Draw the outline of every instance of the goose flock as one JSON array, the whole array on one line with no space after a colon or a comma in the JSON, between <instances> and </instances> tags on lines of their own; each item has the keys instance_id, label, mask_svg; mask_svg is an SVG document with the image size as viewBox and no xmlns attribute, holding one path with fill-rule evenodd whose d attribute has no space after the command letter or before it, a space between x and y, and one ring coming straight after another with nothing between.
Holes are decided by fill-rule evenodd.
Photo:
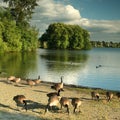
<instances>
[{"instance_id":1,"label":"goose flock","mask_svg":"<svg viewBox=\"0 0 120 120\"><path fill-rule=\"evenodd\" d=\"M53 106L58 106L59 103L61 107L61 110L63 106L64 107L66 108L66 111L69 115L70 111L70 103L73 107L73 113L80 112L81 112L80 106L81 106L83 99L82 101L79 97L75 97L69 98L65 96L62 97L61 94L61 92L64 92L64 89L63 76L61 76L61 82L57 83L55 83L51 86L50 87L50 88L55 91L47 93L45 97L46 97L47 100L48 98L48 102L46 103L46 107L44 109L45 112L43 113L45 114L49 111L53 109ZM30 100L25 97L27 96L19 94L21 95L17 95L13 96L13 100L14 100L17 106L18 109L19 104L20 106L21 103L26 111L29 109L27 109L28 107L27 106ZM26 84L32 87L41 83L43 81L39 78L41 77L39 75L37 79L26 79ZM22 79L14 76L9 76L7 79L8 83L15 83L16 85L20 84L21 80ZM100 99L100 94L98 92L94 91L92 91L90 95L91 96L91 100L95 100L99 101ZM105 95L106 101L110 102L113 98L114 97L114 93L110 92L112 91L107 91ZM120 92L117 92L115 95L117 96L120 101Z\"/></svg>"}]
</instances>

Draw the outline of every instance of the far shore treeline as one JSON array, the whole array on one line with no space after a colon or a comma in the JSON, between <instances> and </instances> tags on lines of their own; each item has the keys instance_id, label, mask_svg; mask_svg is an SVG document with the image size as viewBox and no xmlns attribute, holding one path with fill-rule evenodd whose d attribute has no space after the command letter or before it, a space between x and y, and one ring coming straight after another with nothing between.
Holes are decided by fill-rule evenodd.
<instances>
[{"instance_id":1,"label":"far shore treeline","mask_svg":"<svg viewBox=\"0 0 120 120\"><path fill-rule=\"evenodd\" d=\"M91 41L90 39L90 35L88 31L82 28L78 25L72 25L61 23L51 23L48 27L46 31L39 38L38 35L39 31L34 27L30 25L30 20L32 17L33 11L37 5L37 0L19 0L17 3L16 0L2 0L8 4L8 7L0 7L0 52L17 52L34 51L39 47L43 48L54 49L70 49L87 50L91 49L93 47L107 47L120 48L120 43L107 42L103 41Z\"/></svg>"}]
</instances>

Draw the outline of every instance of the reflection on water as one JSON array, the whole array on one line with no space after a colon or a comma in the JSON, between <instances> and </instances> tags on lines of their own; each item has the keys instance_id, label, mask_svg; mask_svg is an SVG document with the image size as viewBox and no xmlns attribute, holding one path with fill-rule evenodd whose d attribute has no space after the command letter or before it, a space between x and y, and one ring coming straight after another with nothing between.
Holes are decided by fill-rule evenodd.
<instances>
[{"instance_id":1,"label":"reflection on water","mask_svg":"<svg viewBox=\"0 0 120 120\"><path fill-rule=\"evenodd\" d=\"M35 60L36 62L36 54L31 52L32 53L10 53L0 54L0 71L5 73L7 74L3 74L6 76L13 75L26 77L29 72L29 71L34 70L36 70L36 65L37 67Z\"/></svg>"},{"instance_id":2,"label":"reflection on water","mask_svg":"<svg viewBox=\"0 0 120 120\"><path fill-rule=\"evenodd\" d=\"M48 73L44 75L44 80L49 81L59 82L60 80L60 76L64 76L64 82L68 84L75 84L77 83L76 79L78 78L79 74L78 72L83 69L84 69L84 68L89 57L89 55L84 53L85 52L76 51L60 50L54 51L56 50L46 50L46 53L42 52L41 51L40 56L42 62L43 60L46 67L46 73Z\"/></svg>"},{"instance_id":3,"label":"reflection on water","mask_svg":"<svg viewBox=\"0 0 120 120\"><path fill-rule=\"evenodd\" d=\"M75 51L71 51L71 52L66 50L62 51L60 50L56 50L58 51L52 51L48 52L45 54L40 54L40 56L45 62L46 60L47 69L50 71L55 72L53 71L57 72L55 71L59 72L58 71L65 73L63 72L69 71L70 66L71 67L70 71L74 71L79 69L83 67L88 58L88 55L86 54L84 54L80 52Z\"/></svg>"},{"instance_id":4,"label":"reflection on water","mask_svg":"<svg viewBox=\"0 0 120 120\"><path fill-rule=\"evenodd\" d=\"M60 81L60 77L64 75L64 83L68 84L72 84L85 86L101 88L115 90L119 90L120 92L120 66L119 62L120 58L120 49L112 48L97 48L90 51L83 51L55 50L50 50L38 49L37 52L23 53L18 53L0 54L0 73L2 73L3 72L7 74L1 74L1 76L5 76L14 75L19 76L23 78L37 78L38 75L40 75L42 80L47 81L56 82ZM101 65L101 67L96 68L96 66L98 66Z\"/></svg>"}]
</instances>

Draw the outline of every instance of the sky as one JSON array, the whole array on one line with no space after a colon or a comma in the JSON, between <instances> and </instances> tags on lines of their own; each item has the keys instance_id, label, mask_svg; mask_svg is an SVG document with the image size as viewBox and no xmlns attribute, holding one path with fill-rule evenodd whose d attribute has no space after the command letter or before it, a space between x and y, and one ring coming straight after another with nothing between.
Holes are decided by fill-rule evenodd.
<instances>
[{"instance_id":1,"label":"sky","mask_svg":"<svg viewBox=\"0 0 120 120\"><path fill-rule=\"evenodd\" d=\"M62 22L66 24L76 24L89 31L91 38L90 37L91 40L102 41L107 41L120 42L120 12L119 14L120 8L120 0L38 0L38 6L35 8L34 13L31 20L31 25L36 26L39 31L39 35L41 36L46 30L51 23L60 22ZM4 5L1 1L0 3L2 6Z\"/></svg>"}]
</instances>

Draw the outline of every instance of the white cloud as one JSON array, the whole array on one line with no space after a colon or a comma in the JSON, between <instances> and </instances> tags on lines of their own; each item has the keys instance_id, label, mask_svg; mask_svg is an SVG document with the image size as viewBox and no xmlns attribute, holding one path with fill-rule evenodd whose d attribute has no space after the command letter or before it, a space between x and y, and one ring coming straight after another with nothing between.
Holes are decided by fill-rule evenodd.
<instances>
[{"instance_id":1,"label":"white cloud","mask_svg":"<svg viewBox=\"0 0 120 120\"><path fill-rule=\"evenodd\" d=\"M115 20L117 21L113 20L114 21L110 20L89 20L89 25L87 27L97 30L98 28L98 31L101 30L101 32L112 33L119 33L120 31L120 20Z\"/></svg>"},{"instance_id":2,"label":"white cloud","mask_svg":"<svg viewBox=\"0 0 120 120\"><path fill-rule=\"evenodd\" d=\"M33 16L33 20L36 16L36 18L42 20L40 19L44 19L46 21L51 20L50 21L50 22L55 20L58 21L74 21L75 19L79 20L81 18L80 13L79 11L72 6L70 5L66 5L66 6L62 4L54 2L54 0L42 0L38 2L39 6L36 8L35 12L36 12ZM47 20L46 19L47 17Z\"/></svg>"},{"instance_id":3,"label":"white cloud","mask_svg":"<svg viewBox=\"0 0 120 120\"><path fill-rule=\"evenodd\" d=\"M65 16L69 17L74 20L75 19L81 19L81 17L79 11L72 6L71 5L67 5L66 7L65 5ZM63 12L64 12L64 11L63 10ZM63 13L62 12L62 14L63 14Z\"/></svg>"}]
</instances>

